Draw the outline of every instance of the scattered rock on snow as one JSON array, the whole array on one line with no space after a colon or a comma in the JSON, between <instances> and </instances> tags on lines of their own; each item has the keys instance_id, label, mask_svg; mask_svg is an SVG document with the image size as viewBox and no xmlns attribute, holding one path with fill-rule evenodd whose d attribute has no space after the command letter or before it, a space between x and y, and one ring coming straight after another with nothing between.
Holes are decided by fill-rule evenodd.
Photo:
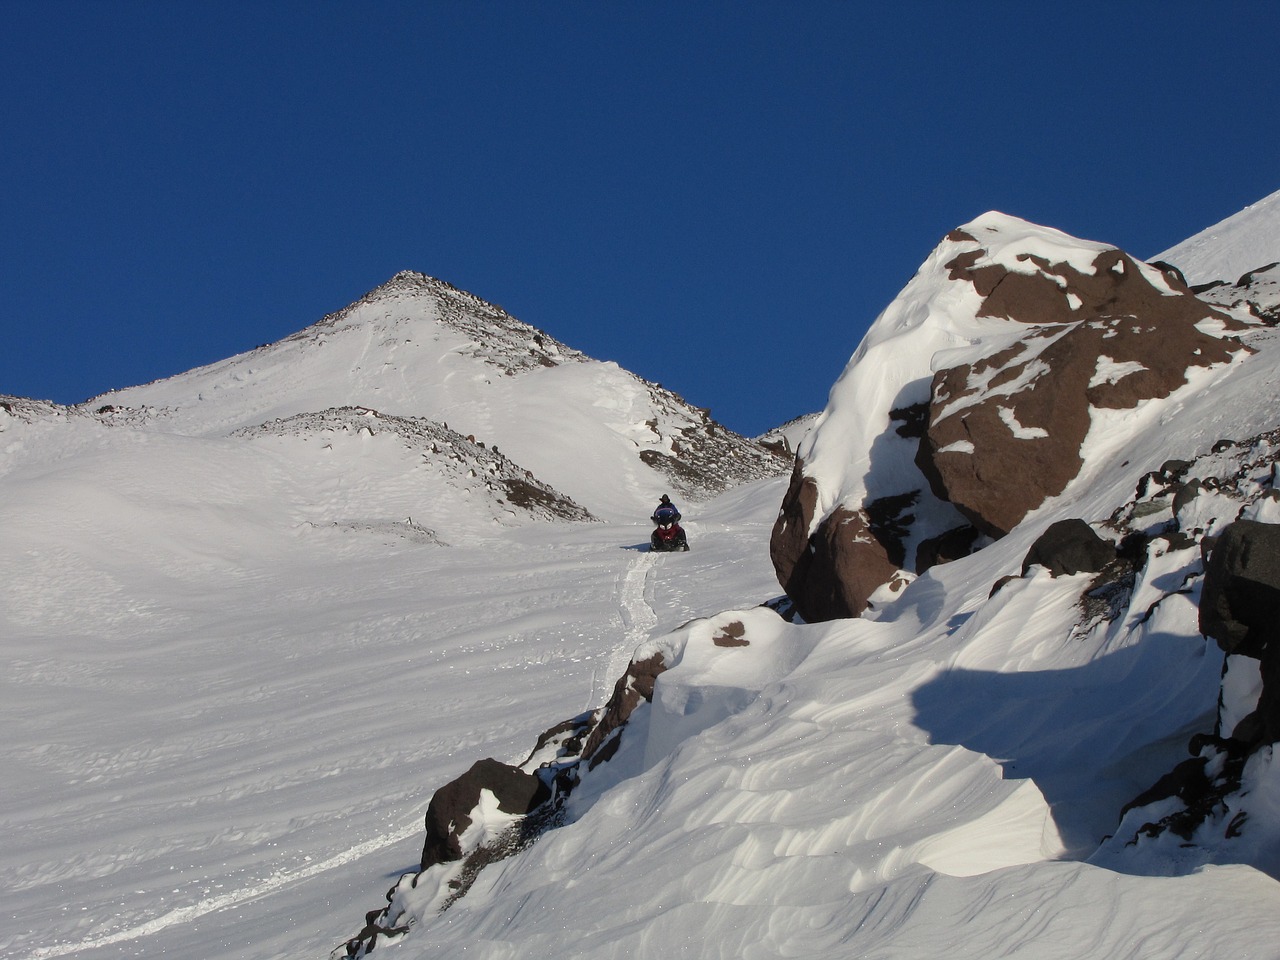
<instances>
[{"instance_id":1,"label":"scattered rock on snow","mask_svg":"<svg viewBox=\"0 0 1280 960\"><path fill-rule=\"evenodd\" d=\"M1098 573L1116 557L1115 547L1099 536L1090 525L1081 519L1065 519L1051 524L1030 547L1022 566L1022 575L1026 574L1033 565L1045 566L1053 577L1083 573Z\"/></svg>"}]
</instances>

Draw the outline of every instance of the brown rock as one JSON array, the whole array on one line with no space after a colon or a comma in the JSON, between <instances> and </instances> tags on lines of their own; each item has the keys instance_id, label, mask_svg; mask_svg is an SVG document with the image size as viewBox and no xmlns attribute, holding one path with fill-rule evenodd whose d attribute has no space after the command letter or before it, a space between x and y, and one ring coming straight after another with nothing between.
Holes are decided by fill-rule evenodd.
<instances>
[{"instance_id":1,"label":"brown rock","mask_svg":"<svg viewBox=\"0 0 1280 960\"><path fill-rule=\"evenodd\" d=\"M1045 273L1018 275L995 265L973 266L981 254L958 257L949 264L953 277L969 279L986 298L979 314L1037 325L1022 340L978 362L939 371L934 378L928 430L916 461L937 495L954 503L983 533L1002 537L1045 499L1060 493L1081 468L1080 447L1090 427L1090 408L1129 409L1145 399L1165 397L1186 382L1186 370L1224 362L1243 347L1236 339L1212 337L1195 326L1210 317L1238 329L1236 321L1186 292L1171 294L1152 285L1132 260L1116 249L1097 255L1094 275L1031 258ZM1011 421L1023 430L1015 437Z\"/></svg>"},{"instance_id":2,"label":"brown rock","mask_svg":"<svg viewBox=\"0 0 1280 960\"><path fill-rule=\"evenodd\" d=\"M734 621L722 628L713 638L713 642L716 646L725 647L733 647L748 646L749 642L745 637L745 624L741 621Z\"/></svg>"},{"instance_id":3,"label":"brown rock","mask_svg":"<svg viewBox=\"0 0 1280 960\"><path fill-rule=\"evenodd\" d=\"M471 813L479 803L481 790L488 789L497 797L500 809L509 813L526 814L550 798L550 791L540 778L493 759L485 759L476 762L468 771L433 794L425 819L426 836L421 863L423 870L437 863L459 860L462 855L460 837L472 822Z\"/></svg>"},{"instance_id":4,"label":"brown rock","mask_svg":"<svg viewBox=\"0 0 1280 960\"><path fill-rule=\"evenodd\" d=\"M641 701L652 702L656 677L667 669L660 651L641 661L632 661L623 676L618 679L600 720L588 735L582 753L582 759L592 769L611 758L620 744L620 735L614 736L615 731L620 731Z\"/></svg>"}]
</instances>

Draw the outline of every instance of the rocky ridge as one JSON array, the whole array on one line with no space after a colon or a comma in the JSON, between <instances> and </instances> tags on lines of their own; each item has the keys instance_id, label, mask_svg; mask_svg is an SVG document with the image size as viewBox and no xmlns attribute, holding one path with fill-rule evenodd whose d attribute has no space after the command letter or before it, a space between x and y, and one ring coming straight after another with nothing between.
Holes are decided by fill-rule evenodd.
<instances>
[{"instance_id":1,"label":"rocky ridge","mask_svg":"<svg viewBox=\"0 0 1280 960\"><path fill-rule=\"evenodd\" d=\"M288 337L285 341L312 340L324 332L337 330L369 308L382 308L395 317L389 333L409 325L410 317L395 309L426 299L433 303L440 324L468 337L472 341L464 350L466 354L508 376L539 367L551 367L563 363L587 362L590 358L546 333L513 317L500 307L444 281L419 272L406 270L399 272L349 305L326 316L311 326Z\"/></svg>"},{"instance_id":2,"label":"rocky ridge","mask_svg":"<svg viewBox=\"0 0 1280 960\"><path fill-rule=\"evenodd\" d=\"M281 419L236 431L232 436L250 439L290 437L314 440L331 448L335 438L394 436L406 450L434 468L436 481L467 492L472 502L485 501L491 503L495 519L517 514L545 521L579 521L596 519L588 511L494 449L471 437L465 437L443 424L423 418L396 417L363 407L344 407Z\"/></svg>"}]
</instances>

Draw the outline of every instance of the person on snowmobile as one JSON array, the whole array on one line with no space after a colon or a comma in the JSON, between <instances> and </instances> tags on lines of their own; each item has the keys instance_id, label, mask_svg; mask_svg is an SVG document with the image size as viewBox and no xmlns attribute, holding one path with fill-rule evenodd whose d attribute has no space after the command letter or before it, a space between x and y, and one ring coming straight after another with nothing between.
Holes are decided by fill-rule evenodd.
<instances>
[{"instance_id":1,"label":"person on snowmobile","mask_svg":"<svg viewBox=\"0 0 1280 960\"><path fill-rule=\"evenodd\" d=\"M659 503L655 509L652 518L655 522L678 522L681 517L680 513L671 500L668 495L664 494L660 497Z\"/></svg>"},{"instance_id":2,"label":"person on snowmobile","mask_svg":"<svg viewBox=\"0 0 1280 960\"><path fill-rule=\"evenodd\" d=\"M651 537L651 549L655 551L689 551L686 533L679 523L681 515L668 496L663 494L651 518L656 525Z\"/></svg>"}]
</instances>

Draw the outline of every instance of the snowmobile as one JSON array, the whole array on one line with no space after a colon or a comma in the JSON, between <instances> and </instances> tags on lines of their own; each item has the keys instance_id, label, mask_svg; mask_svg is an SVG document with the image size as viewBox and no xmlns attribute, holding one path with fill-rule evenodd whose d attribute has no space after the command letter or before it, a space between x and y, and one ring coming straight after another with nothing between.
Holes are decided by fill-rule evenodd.
<instances>
[{"instance_id":1,"label":"snowmobile","mask_svg":"<svg viewBox=\"0 0 1280 960\"><path fill-rule=\"evenodd\" d=\"M688 551L689 547L686 534L679 522L681 515L674 507L660 506L651 517L656 526L651 536L651 550L661 552Z\"/></svg>"}]
</instances>

